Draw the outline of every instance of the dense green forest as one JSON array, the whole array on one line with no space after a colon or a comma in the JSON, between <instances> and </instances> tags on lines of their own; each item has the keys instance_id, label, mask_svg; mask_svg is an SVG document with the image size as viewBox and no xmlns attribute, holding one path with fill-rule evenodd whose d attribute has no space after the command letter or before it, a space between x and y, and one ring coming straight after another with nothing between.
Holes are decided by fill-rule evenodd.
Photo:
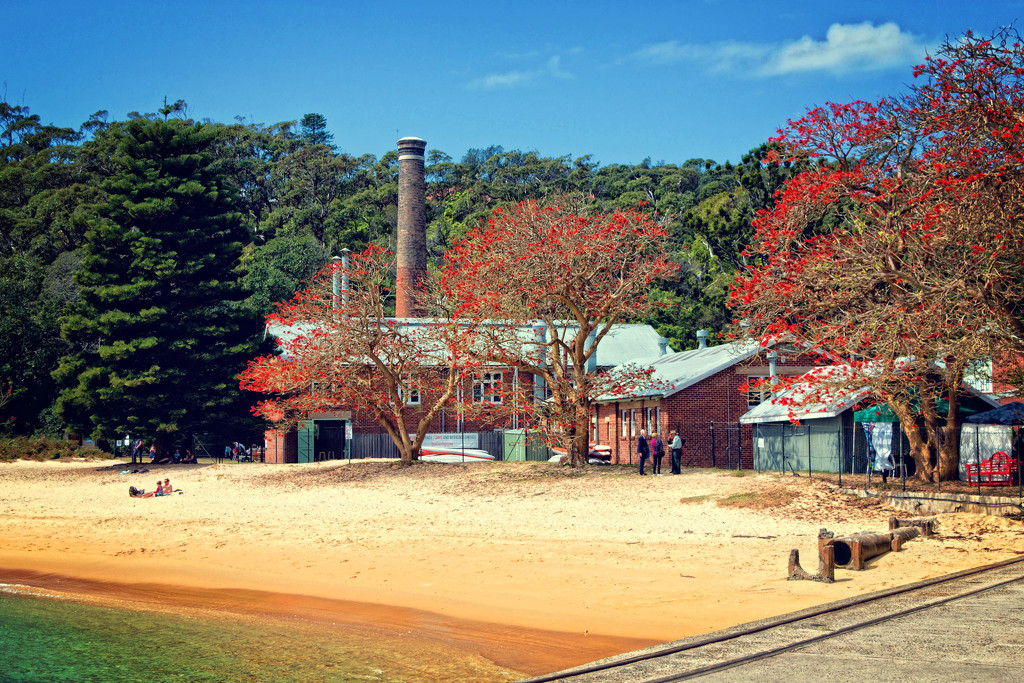
<instances>
[{"instance_id":1,"label":"dense green forest","mask_svg":"<svg viewBox=\"0 0 1024 683\"><path fill-rule=\"evenodd\" d=\"M368 243L393 245L397 212L397 151L356 156L340 150L321 114L308 114L296 121L276 124L195 122L180 100L153 113L131 113L125 121L110 121L106 112L97 112L76 130L45 125L28 107L0 104L0 433L61 435L67 430L102 440L117 438L127 430L148 436L183 434L214 422L231 426L248 420L248 397L240 397L232 378L263 348L262 317L343 248L359 250ZM502 204L557 193L578 193L603 210L642 206L667 222L679 277L650 294L666 303L650 321L677 349L694 348L696 329L723 330L728 323L726 291L751 235L750 219L767 204L791 169L763 163L768 147L753 150L735 165L697 158L680 163L599 164L589 156L546 158L534 152L491 147L470 150L458 161L438 149L427 152L428 255L436 263L451 244ZM133 409L133 423L108 420L123 405L165 405L174 404L170 416ZM137 366L143 349L161 351L159 366Z\"/></svg>"}]
</instances>

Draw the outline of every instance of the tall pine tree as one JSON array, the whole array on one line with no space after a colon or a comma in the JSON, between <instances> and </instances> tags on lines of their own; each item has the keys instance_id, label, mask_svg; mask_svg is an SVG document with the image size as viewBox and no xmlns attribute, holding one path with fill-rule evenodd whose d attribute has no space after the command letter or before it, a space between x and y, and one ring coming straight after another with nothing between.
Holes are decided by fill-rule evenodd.
<instances>
[{"instance_id":1,"label":"tall pine tree","mask_svg":"<svg viewBox=\"0 0 1024 683\"><path fill-rule=\"evenodd\" d=\"M182 443L193 430L223 431L226 421L244 416L236 376L256 349L258 322L245 318L239 262L247 235L219 159L220 127L177 120L160 121L139 119L111 128L103 134L115 137L114 173L103 185L110 198L88 225L84 257L77 275L82 299L62 321L62 334L79 351L64 357L54 375L65 384L56 409L68 424L101 440L129 436L155 441L160 452Z\"/></svg>"}]
</instances>

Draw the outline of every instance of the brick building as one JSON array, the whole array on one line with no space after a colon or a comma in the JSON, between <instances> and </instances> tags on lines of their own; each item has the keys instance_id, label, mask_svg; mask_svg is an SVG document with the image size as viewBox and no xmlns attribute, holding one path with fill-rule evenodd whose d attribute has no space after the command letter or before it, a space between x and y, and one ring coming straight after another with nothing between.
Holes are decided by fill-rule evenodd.
<instances>
[{"instance_id":1,"label":"brick building","mask_svg":"<svg viewBox=\"0 0 1024 683\"><path fill-rule=\"evenodd\" d=\"M667 444L666 434L675 429L685 441L684 467L752 468L752 427L738 422L752 407L771 397L768 386L741 392L741 385L775 375L800 375L819 364L813 357L792 346L780 343L769 349L752 342L737 342L711 347L706 346L707 332L701 331L698 336L701 347L638 362L651 367L656 388L625 395L600 397L592 423L594 442L612 446L612 463L633 463L637 461L636 442L640 430L660 433Z\"/></svg>"},{"instance_id":2,"label":"brick building","mask_svg":"<svg viewBox=\"0 0 1024 683\"><path fill-rule=\"evenodd\" d=\"M533 376L513 368L496 366L465 380L458 396L432 419L427 443L456 445L487 450L499 458L502 454L500 437L495 431L506 428L517 429L530 427L524 415L506 403L510 396L533 396L539 400L542 389L535 388ZM397 457L397 452L378 420L371 413L349 410L340 405L336 410L311 414L299 422L297 429L284 432L269 430L266 434L266 461L271 462L302 462L349 457ZM591 370L598 372L640 358L652 358L671 353L666 341L650 325L618 324L599 342ZM414 407L419 404L429 404L429 396L416 394L407 398L410 411L407 424L414 424L425 414ZM304 332L300 324L286 328L271 325L268 332L277 339ZM557 330L558 335L571 337L575 332L571 327ZM421 323L420 319L409 319L403 323L414 326Z\"/></svg>"}]
</instances>

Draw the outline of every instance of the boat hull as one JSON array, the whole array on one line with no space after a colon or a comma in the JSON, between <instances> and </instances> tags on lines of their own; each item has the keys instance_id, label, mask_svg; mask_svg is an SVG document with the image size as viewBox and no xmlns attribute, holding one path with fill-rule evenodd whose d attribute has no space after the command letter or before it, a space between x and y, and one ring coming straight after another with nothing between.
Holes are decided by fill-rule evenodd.
<instances>
[{"instance_id":1,"label":"boat hull","mask_svg":"<svg viewBox=\"0 0 1024 683\"><path fill-rule=\"evenodd\" d=\"M486 462L495 460L494 456L485 451L478 449L471 449L421 448L420 461L447 463L480 462Z\"/></svg>"}]
</instances>

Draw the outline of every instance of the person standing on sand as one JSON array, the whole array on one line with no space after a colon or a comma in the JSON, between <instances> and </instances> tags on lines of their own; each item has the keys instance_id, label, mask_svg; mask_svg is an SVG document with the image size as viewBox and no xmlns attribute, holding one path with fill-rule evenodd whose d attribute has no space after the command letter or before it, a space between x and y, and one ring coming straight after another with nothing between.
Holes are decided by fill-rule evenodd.
<instances>
[{"instance_id":1,"label":"person standing on sand","mask_svg":"<svg viewBox=\"0 0 1024 683\"><path fill-rule=\"evenodd\" d=\"M657 432L653 432L651 441L652 463L652 471L655 476L661 476L661 466L664 453L664 445L662 440Z\"/></svg>"},{"instance_id":2,"label":"person standing on sand","mask_svg":"<svg viewBox=\"0 0 1024 683\"><path fill-rule=\"evenodd\" d=\"M644 429L641 428L637 444L637 452L640 456L639 461L639 475L645 475L644 468L645 462L650 454L650 449L646 437L646 433Z\"/></svg>"},{"instance_id":3,"label":"person standing on sand","mask_svg":"<svg viewBox=\"0 0 1024 683\"><path fill-rule=\"evenodd\" d=\"M670 443L671 457L671 474L676 475L681 474L681 460L683 441L676 431L672 430L670 434L671 439Z\"/></svg>"}]
</instances>

